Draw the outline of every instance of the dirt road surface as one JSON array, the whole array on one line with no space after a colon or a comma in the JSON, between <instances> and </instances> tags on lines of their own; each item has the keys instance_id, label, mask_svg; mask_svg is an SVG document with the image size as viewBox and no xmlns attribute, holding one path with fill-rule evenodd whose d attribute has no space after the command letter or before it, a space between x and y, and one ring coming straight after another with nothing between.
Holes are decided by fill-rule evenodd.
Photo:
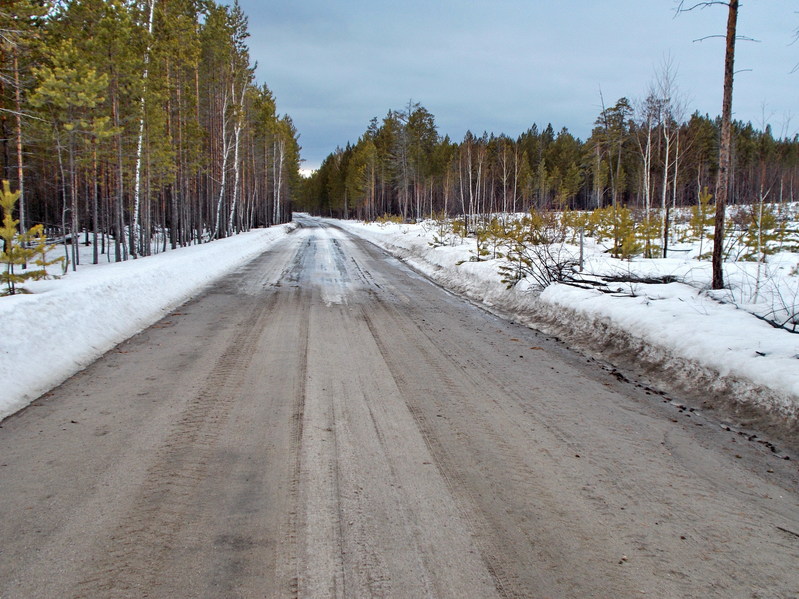
<instances>
[{"instance_id":1,"label":"dirt road surface","mask_svg":"<svg viewBox=\"0 0 799 599\"><path fill-rule=\"evenodd\" d=\"M264 254L1 424L0 440L0 598L452 597L615 598L799 598L799 499L796 460L680 404L576 354L543 335L491 315L437 287L371 245L334 228L306 219L303 226Z\"/></svg>"}]
</instances>

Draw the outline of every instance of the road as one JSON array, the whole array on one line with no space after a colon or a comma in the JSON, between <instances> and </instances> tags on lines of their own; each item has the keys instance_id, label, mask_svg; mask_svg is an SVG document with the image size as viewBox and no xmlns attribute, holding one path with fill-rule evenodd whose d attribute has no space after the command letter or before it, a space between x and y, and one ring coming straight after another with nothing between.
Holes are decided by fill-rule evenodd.
<instances>
[{"instance_id":1,"label":"road","mask_svg":"<svg viewBox=\"0 0 799 599\"><path fill-rule=\"evenodd\" d=\"M270 250L1 424L0 436L0 598L188 597L615 598L796 598L799 594L799 499L796 463L684 406L571 351L540 333L498 318L446 292L371 245L333 227L305 219L303 226Z\"/></svg>"}]
</instances>

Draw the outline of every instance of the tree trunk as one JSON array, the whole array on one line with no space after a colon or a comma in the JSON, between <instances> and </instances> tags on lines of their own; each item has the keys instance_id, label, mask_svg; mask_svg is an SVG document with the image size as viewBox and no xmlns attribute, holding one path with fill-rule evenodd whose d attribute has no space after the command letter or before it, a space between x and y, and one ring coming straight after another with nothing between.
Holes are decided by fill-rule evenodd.
<instances>
[{"instance_id":1,"label":"tree trunk","mask_svg":"<svg viewBox=\"0 0 799 599\"><path fill-rule=\"evenodd\" d=\"M729 0L729 5L726 40L726 47L721 132L721 139L719 159L719 170L716 189L716 204L714 230L714 241L712 257L712 289L720 289L724 288L723 269L723 255L725 210L728 198L731 150L731 120L734 65L734 58L738 5L738 0Z\"/></svg>"},{"instance_id":2,"label":"tree trunk","mask_svg":"<svg viewBox=\"0 0 799 599\"><path fill-rule=\"evenodd\" d=\"M229 216L227 234L231 235L238 232L238 227L234 230L234 221L238 207L238 203L241 174L239 154L240 142L240 136L242 128L241 115L244 109L244 93L246 86L242 85L241 96L237 111L236 123L234 127L234 165L233 163L234 172L233 195L232 204ZM235 101L235 88L232 91L234 103Z\"/></svg>"},{"instance_id":3,"label":"tree trunk","mask_svg":"<svg viewBox=\"0 0 799 599\"><path fill-rule=\"evenodd\" d=\"M663 217L663 228L662 232L663 238L663 258L667 258L668 238L669 234L668 221L668 207L667 203L668 195L669 175L671 147L671 133L666 123L663 128L665 147L665 155L661 195L661 214Z\"/></svg>"},{"instance_id":4,"label":"tree trunk","mask_svg":"<svg viewBox=\"0 0 799 599\"><path fill-rule=\"evenodd\" d=\"M93 241L92 256L92 264L99 264L98 246L99 224L99 191L98 170L97 147L98 140L95 138L93 142L92 167L93 167L92 208L92 237Z\"/></svg>"},{"instance_id":5,"label":"tree trunk","mask_svg":"<svg viewBox=\"0 0 799 599\"><path fill-rule=\"evenodd\" d=\"M20 231L24 234L27 230L27 212L24 182L23 157L22 145L21 96L17 46L13 46L13 65L15 84L15 103L16 143L19 197L18 203L19 209L19 225Z\"/></svg>"},{"instance_id":6,"label":"tree trunk","mask_svg":"<svg viewBox=\"0 0 799 599\"><path fill-rule=\"evenodd\" d=\"M214 228L212 239L216 239L219 235L220 231L220 227L221 211L226 190L226 179L228 164L228 158L230 149L227 138L227 117L225 113L227 112L227 94L225 94L222 110L222 129L221 133L222 137L222 160L221 179L217 204Z\"/></svg>"},{"instance_id":7,"label":"tree trunk","mask_svg":"<svg viewBox=\"0 0 799 599\"><path fill-rule=\"evenodd\" d=\"M78 248L79 236L78 202L77 193L77 177L75 164L74 147L74 142L71 138L69 141L69 172L70 180L71 242L72 268L74 272L79 262Z\"/></svg>"},{"instance_id":8,"label":"tree trunk","mask_svg":"<svg viewBox=\"0 0 799 599\"><path fill-rule=\"evenodd\" d=\"M137 258L138 250L136 241L138 236L141 174L142 151L145 121L145 100L146 86L149 70L149 62L150 46L153 29L153 25L155 0L150 0L150 7L148 23L148 31L149 35L144 58L144 69L142 77L145 85L143 93L140 102L140 115L135 172L134 193L134 203L132 219L131 245L130 249L132 257Z\"/></svg>"},{"instance_id":9,"label":"tree trunk","mask_svg":"<svg viewBox=\"0 0 799 599\"><path fill-rule=\"evenodd\" d=\"M283 181L283 166L285 147L285 141L281 138L277 144L277 151L275 154L276 179L274 187L275 196L273 221L276 225L282 222L281 205L281 201ZM346 194L345 196L345 211L346 209Z\"/></svg>"},{"instance_id":10,"label":"tree trunk","mask_svg":"<svg viewBox=\"0 0 799 599\"><path fill-rule=\"evenodd\" d=\"M122 256L127 246L121 242L124 238L124 217L123 213L124 199L124 171L122 134L120 126L119 109L118 97L115 92L112 105L114 124L118 131L116 138L117 162L117 173L115 207L114 211L115 233L114 237L115 249L115 261L118 262L127 258L126 254Z\"/></svg>"}]
</instances>

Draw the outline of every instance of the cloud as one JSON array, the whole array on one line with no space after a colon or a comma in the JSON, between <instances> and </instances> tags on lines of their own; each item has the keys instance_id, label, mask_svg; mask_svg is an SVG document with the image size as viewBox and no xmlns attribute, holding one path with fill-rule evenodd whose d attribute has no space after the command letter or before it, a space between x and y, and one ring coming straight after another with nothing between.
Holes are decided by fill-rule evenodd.
<instances>
[{"instance_id":1,"label":"cloud","mask_svg":"<svg viewBox=\"0 0 799 599\"><path fill-rule=\"evenodd\" d=\"M467 129L517 135L535 123L569 128L576 136L587 137L600 110L600 87L607 105L622 97L642 97L665 55L670 55L678 69L678 87L692 100L690 109L717 115L720 109L724 40L692 41L722 31L727 18L721 6L674 16L675 2L629 0L538 2L527 0L407 0L401 3L372 0L307 1L299 3L289 0L241 0L241 5L249 19L251 57L259 62L257 76L275 92L279 111L289 113L299 129L307 165L315 166L338 145L356 141L373 117L382 118L389 109L399 109L410 99L420 102L435 115L440 132L459 140ZM755 70L739 73L734 102L737 118L759 122L763 100L782 121L796 102L795 86L799 75L788 75L799 53L787 45L796 26L792 0L769 0L767 8L755 3L742 7L739 27L744 34L765 40L762 44L739 44L738 68Z\"/></svg>"}]
</instances>

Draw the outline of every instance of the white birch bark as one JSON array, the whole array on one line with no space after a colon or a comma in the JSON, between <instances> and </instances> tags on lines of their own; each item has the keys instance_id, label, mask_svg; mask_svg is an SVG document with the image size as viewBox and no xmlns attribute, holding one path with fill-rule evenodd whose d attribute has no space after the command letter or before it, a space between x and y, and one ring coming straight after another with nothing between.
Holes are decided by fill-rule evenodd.
<instances>
[{"instance_id":1,"label":"white birch bark","mask_svg":"<svg viewBox=\"0 0 799 599\"><path fill-rule=\"evenodd\" d=\"M663 123L663 133L665 148L665 154L661 195L661 205L660 209L663 226L662 237L662 246L664 250L664 258L666 249L668 246L668 221L666 217L667 211L667 204L669 179L672 133L666 118Z\"/></svg>"},{"instance_id":2,"label":"white birch bark","mask_svg":"<svg viewBox=\"0 0 799 599\"><path fill-rule=\"evenodd\" d=\"M473 215L475 203L474 190L472 178L472 158L471 153L472 145L470 140L467 146L467 162L468 174L469 196L469 206L468 213L466 217L466 227L468 233L469 224L472 213Z\"/></svg>"},{"instance_id":3,"label":"white birch bark","mask_svg":"<svg viewBox=\"0 0 799 599\"><path fill-rule=\"evenodd\" d=\"M643 171L644 181L645 213L645 217L648 221L651 208L651 165L652 143L652 126L651 121L647 121L647 128L646 145L643 157L644 167Z\"/></svg>"},{"instance_id":4,"label":"white birch bark","mask_svg":"<svg viewBox=\"0 0 799 599\"><path fill-rule=\"evenodd\" d=\"M219 235L221 212L222 205L225 195L229 152L230 154L230 146L227 137L227 113L228 97L226 92L223 100L222 115L222 127L223 159L219 195L216 210L214 232L211 239L216 239Z\"/></svg>"},{"instance_id":5,"label":"white birch bark","mask_svg":"<svg viewBox=\"0 0 799 599\"><path fill-rule=\"evenodd\" d=\"M246 86L242 84L242 88L237 108L236 115L236 121L234 129L234 179L232 204L228 221L227 234L231 235L233 232L234 219L237 207L238 201L240 182L240 165L239 161L240 141L240 136L242 128L242 120L244 93ZM232 91L235 103L235 90Z\"/></svg>"},{"instance_id":6,"label":"white birch bark","mask_svg":"<svg viewBox=\"0 0 799 599\"><path fill-rule=\"evenodd\" d=\"M132 233L134 242L131 246L131 253L134 258L137 257L139 251L138 243L140 199L142 154L145 119L146 97L146 86L148 78L151 46L153 28L155 0L151 0L148 22L148 39L144 59L144 70L142 76L144 84L143 91L140 101L140 117L136 159L134 189L134 206L132 224Z\"/></svg>"},{"instance_id":7,"label":"white birch bark","mask_svg":"<svg viewBox=\"0 0 799 599\"><path fill-rule=\"evenodd\" d=\"M502 144L501 163L501 172L503 206L502 210L504 219L508 211L508 182L510 177L508 160L509 161L507 144L503 140Z\"/></svg>"},{"instance_id":8,"label":"white birch bark","mask_svg":"<svg viewBox=\"0 0 799 599\"><path fill-rule=\"evenodd\" d=\"M281 139L277 142L276 163L275 200L274 207L273 220L275 224L280 224L281 215L281 196L283 173L283 167L285 148L285 140ZM345 207L346 205L346 198L345 200Z\"/></svg>"}]
</instances>

